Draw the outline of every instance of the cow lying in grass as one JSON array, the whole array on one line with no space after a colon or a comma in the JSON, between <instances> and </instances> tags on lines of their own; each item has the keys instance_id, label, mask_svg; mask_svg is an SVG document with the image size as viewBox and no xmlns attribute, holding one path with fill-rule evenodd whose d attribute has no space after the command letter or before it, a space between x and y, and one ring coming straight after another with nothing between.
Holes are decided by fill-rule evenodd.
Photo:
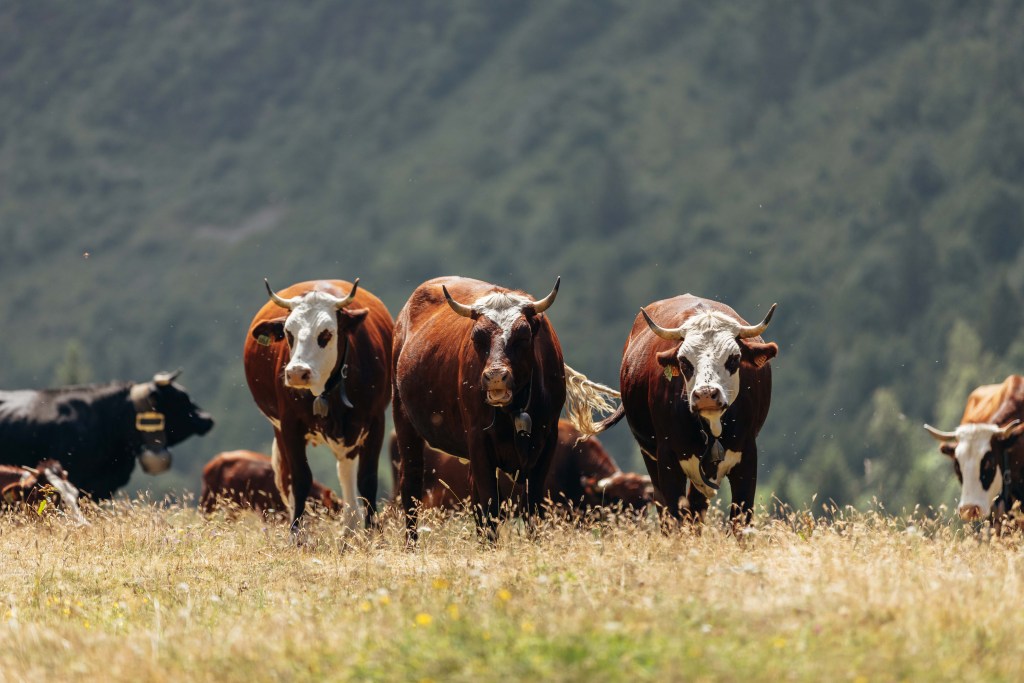
<instances>
[{"instance_id":1,"label":"cow lying in grass","mask_svg":"<svg viewBox=\"0 0 1024 683\"><path fill-rule=\"evenodd\" d=\"M0 507L28 507L41 512L49 507L64 509L67 514L83 525L88 523L82 514L78 503L79 491L68 479L68 474L57 460L48 459L40 462L34 467L0 465Z\"/></svg>"},{"instance_id":2,"label":"cow lying in grass","mask_svg":"<svg viewBox=\"0 0 1024 683\"><path fill-rule=\"evenodd\" d=\"M286 512L288 508L282 498L275 482L271 457L245 449L220 453L208 462L203 471L199 508L208 515L220 505L231 504L243 509L249 509L259 512ZM308 503L321 504L328 512L335 513L341 511L341 503L330 489L314 480L307 498Z\"/></svg>"},{"instance_id":3,"label":"cow lying in grass","mask_svg":"<svg viewBox=\"0 0 1024 683\"><path fill-rule=\"evenodd\" d=\"M558 441L545 482L545 499L559 505L580 509L599 506L612 507L619 505L632 509L641 509L653 500L653 488L649 476L621 471L599 440L594 438L576 443L581 434L567 420L560 420L558 426ZM424 450L424 483L421 504L423 508L463 509L471 494L470 468L468 464L453 456L428 447ZM498 483L502 501L508 500L514 493L518 500L524 494L523 487L515 484L510 476L502 475ZM396 437L392 435L390 446L393 478L396 482L400 480L400 456Z\"/></svg>"}]
</instances>

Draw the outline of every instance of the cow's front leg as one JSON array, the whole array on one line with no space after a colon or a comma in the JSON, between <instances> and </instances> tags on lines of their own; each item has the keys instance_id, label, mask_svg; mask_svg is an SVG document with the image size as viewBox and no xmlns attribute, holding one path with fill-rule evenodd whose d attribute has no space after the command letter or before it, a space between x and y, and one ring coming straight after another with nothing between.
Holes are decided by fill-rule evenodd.
<instances>
[{"instance_id":1,"label":"cow's front leg","mask_svg":"<svg viewBox=\"0 0 1024 683\"><path fill-rule=\"evenodd\" d=\"M667 441L663 440L658 447L656 455L657 487L664 499L665 509L673 520L678 523L688 513L689 503L686 497L686 490L687 478L674 453ZM670 521L663 518L662 528L667 530L668 526L664 522Z\"/></svg>"},{"instance_id":2,"label":"cow's front leg","mask_svg":"<svg viewBox=\"0 0 1024 683\"><path fill-rule=\"evenodd\" d=\"M406 521L407 540L410 545L415 544L418 537L418 516L423 494L424 466L424 450L425 442L415 429L405 412L396 387L393 400L393 417L400 456L400 485L401 499Z\"/></svg>"},{"instance_id":3,"label":"cow's front leg","mask_svg":"<svg viewBox=\"0 0 1024 683\"><path fill-rule=\"evenodd\" d=\"M368 436L361 447L358 461L357 482L360 498L365 501L366 507L365 524L367 528L377 528L377 520L378 465L385 432L385 426L383 414L371 423Z\"/></svg>"},{"instance_id":4,"label":"cow's front leg","mask_svg":"<svg viewBox=\"0 0 1024 683\"><path fill-rule=\"evenodd\" d=\"M476 520L477 530L489 544L496 543L498 535L497 529L501 510L497 480L496 468L491 459L484 444L478 442L475 446L471 446L469 453L470 467L473 486L471 500Z\"/></svg>"},{"instance_id":5,"label":"cow's front leg","mask_svg":"<svg viewBox=\"0 0 1024 683\"><path fill-rule=\"evenodd\" d=\"M730 519L734 527L746 526L751 523L753 507L755 499L757 476L756 466L757 462L756 451L756 446L750 443L743 451L737 462L728 473L732 498L732 503L730 507ZM727 462L732 454L731 450L727 455Z\"/></svg>"},{"instance_id":6,"label":"cow's front leg","mask_svg":"<svg viewBox=\"0 0 1024 683\"><path fill-rule=\"evenodd\" d=\"M276 431L272 464L275 474L275 480L282 497L291 512L291 530L294 536L298 534L300 521L303 515L306 503L312 484L312 475L305 453L305 429L300 425L288 425L282 424L281 429Z\"/></svg>"},{"instance_id":7,"label":"cow's front leg","mask_svg":"<svg viewBox=\"0 0 1024 683\"><path fill-rule=\"evenodd\" d=\"M546 440L544 449L526 478L526 488L524 518L531 535L536 531L537 522L545 515L545 502L548 495L545 485L554 451L557 446L557 429L553 429Z\"/></svg>"}]
</instances>

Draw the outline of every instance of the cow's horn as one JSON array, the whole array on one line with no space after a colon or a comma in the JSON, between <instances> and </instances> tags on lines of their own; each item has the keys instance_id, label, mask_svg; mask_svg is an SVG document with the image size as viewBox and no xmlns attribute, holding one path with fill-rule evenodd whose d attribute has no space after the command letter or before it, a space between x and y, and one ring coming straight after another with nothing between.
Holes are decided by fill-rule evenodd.
<instances>
[{"instance_id":1,"label":"cow's horn","mask_svg":"<svg viewBox=\"0 0 1024 683\"><path fill-rule=\"evenodd\" d=\"M347 296L338 300L335 307L339 310L345 307L353 301L361 279L355 278L352 288Z\"/></svg>"},{"instance_id":2,"label":"cow's horn","mask_svg":"<svg viewBox=\"0 0 1024 683\"><path fill-rule=\"evenodd\" d=\"M159 372L154 375L153 382L158 386L167 386L174 382L182 372L184 370L180 368L173 372Z\"/></svg>"},{"instance_id":3,"label":"cow's horn","mask_svg":"<svg viewBox=\"0 0 1024 683\"><path fill-rule=\"evenodd\" d=\"M664 339L672 341L682 340L684 336L682 332L681 328L673 329L664 328L655 323L643 307L640 308L641 312L651 330L658 336Z\"/></svg>"},{"instance_id":4,"label":"cow's horn","mask_svg":"<svg viewBox=\"0 0 1024 683\"><path fill-rule=\"evenodd\" d=\"M26 466L22 466L22 469L34 475L38 475L39 474L39 470L38 469Z\"/></svg>"},{"instance_id":5,"label":"cow's horn","mask_svg":"<svg viewBox=\"0 0 1024 683\"><path fill-rule=\"evenodd\" d=\"M548 309L553 304L558 292L560 284L560 276L558 276L552 289L548 295L543 299L539 301L533 302L532 307L536 313L541 313Z\"/></svg>"},{"instance_id":6,"label":"cow's horn","mask_svg":"<svg viewBox=\"0 0 1024 683\"><path fill-rule=\"evenodd\" d=\"M277 295L272 289L266 277L264 280L267 291L272 301L279 306L287 309L290 311L294 308L295 302Z\"/></svg>"},{"instance_id":7,"label":"cow's horn","mask_svg":"<svg viewBox=\"0 0 1024 683\"><path fill-rule=\"evenodd\" d=\"M737 337L741 339L745 339L758 336L766 330L777 306L777 303L774 303L760 324L751 326L746 326L740 325Z\"/></svg>"},{"instance_id":8,"label":"cow's horn","mask_svg":"<svg viewBox=\"0 0 1024 683\"><path fill-rule=\"evenodd\" d=\"M925 429L932 437L941 442L947 442L956 440L957 438L956 432L945 432L934 428L927 424L923 424Z\"/></svg>"},{"instance_id":9,"label":"cow's horn","mask_svg":"<svg viewBox=\"0 0 1024 683\"><path fill-rule=\"evenodd\" d=\"M1003 427L997 436L1000 439L1004 439L1008 438L1013 430L1020 425L1021 421L1019 419L1015 419Z\"/></svg>"},{"instance_id":10,"label":"cow's horn","mask_svg":"<svg viewBox=\"0 0 1024 683\"><path fill-rule=\"evenodd\" d=\"M463 304L456 301L452 298L445 285L442 285L443 293L449 306L459 315L465 317L470 317L473 315L473 311L472 307Z\"/></svg>"}]
</instances>

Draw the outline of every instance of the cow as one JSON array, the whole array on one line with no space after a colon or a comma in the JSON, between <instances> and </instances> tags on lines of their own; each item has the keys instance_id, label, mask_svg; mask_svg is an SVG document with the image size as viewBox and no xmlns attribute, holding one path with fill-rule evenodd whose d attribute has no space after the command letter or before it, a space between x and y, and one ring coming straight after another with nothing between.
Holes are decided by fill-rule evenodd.
<instances>
[{"instance_id":1,"label":"cow","mask_svg":"<svg viewBox=\"0 0 1024 683\"><path fill-rule=\"evenodd\" d=\"M284 512L286 507L275 482L273 467L269 456L245 449L219 453L204 466L199 504L201 510L209 515L220 503L230 503L244 509L251 509L258 512ZM342 506L330 489L314 479L306 502L321 505L329 512L334 513L342 511Z\"/></svg>"},{"instance_id":2,"label":"cow","mask_svg":"<svg viewBox=\"0 0 1024 683\"><path fill-rule=\"evenodd\" d=\"M544 498L544 483L557 442L557 421L563 406L585 435L592 428L590 408L607 409L607 390L564 364L560 343L545 312L556 299L560 279L546 297L537 301L526 293L463 277L451 276L429 280L416 288L396 319L393 358L393 417L402 461L401 496L406 519L408 541L415 543L417 536L417 504L423 494L424 444L469 461L472 484L471 499L478 531L491 543L496 539L498 517L501 510L496 471L505 471L526 487L526 507L520 510L531 520Z\"/></svg>"},{"instance_id":3,"label":"cow","mask_svg":"<svg viewBox=\"0 0 1024 683\"><path fill-rule=\"evenodd\" d=\"M563 419L558 421L558 441L545 482L544 499L556 504L581 509L589 507L621 505L625 508L639 510L651 502L653 492L650 476L622 472L597 438L581 439L582 434L568 421ZM469 464L450 455L427 447L424 454L424 482L421 508L462 509L471 495ZM500 496L506 499L515 496L518 501L524 494L522 487L515 486L511 476L503 475L498 482ZM393 481L400 482L400 455L396 437L393 433L390 444Z\"/></svg>"},{"instance_id":4,"label":"cow","mask_svg":"<svg viewBox=\"0 0 1024 683\"><path fill-rule=\"evenodd\" d=\"M990 518L999 525L1001 516L1012 509L1014 503L1024 501L1024 444L1017 439L1024 430L1024 376L1010 375L1000 384L984 385L971 392L959 426L953 431L941 431L925 423L924 428L940 443L939 451L952 459L955 475L961 483L960 499L957 508L959 516L965 521L975 521Z\"/></svg>"},{"instance_id":5,"label":"cow","mask_svg":"<svg viewBox=\"0 0 1024 683\"><path fill-rule=\"evenodd\" d=\"M724 477L728 477L732 494L730 517L734 524L749 524L756 490L757 464L756 438L766 419L771 399L771 370L768 362L778 354L778 344L765 342L760 336L767 328L776 308L774 303L762 322L751 326L731 308L719 302L686 294L652 303L637 314L624 348L620 374L621 403L617 411L597 426L599 432L625 417L644 457L645 464L671 518L703 521L709 498L715 495Z\"/></svg>"},{"instance_id":6,"label":"cow","mask_svg":"<svg viewBox=\"0 0 1024 683\"><path fill-rule=\"evenodd\" d=\"M23 505L39 510L41 502L53 503L58 507L65 508L70 516L80 525L89 525L79 507L79 490L69 481L67 473L58 461L50 459L39 462L35 467L0 465L0 505L11 507Z\"/></svg>"},{"instance_id":7,"label":"cow","mask_svg":"<svg viewBox=\"0 0 1024 683\"><path fill-rule=\"evenodd\" d=\"M371 293L358 287L358 278L352 283L340 280L303 281L276 293L264 280L270 299L256 314L246 336L243 359L246 380L258 409L274 426L272 461L277 486L290 512L292 532L296 534L313 481L305 450L307 444L326 444L335 456L344 504L349 508L345 516L346 527L357 528L361 502L355 492L365 503L365 524L372 527L376 515L377 469L385 428L384 413L390 398L393 319L383 303Z\"/></svg>"},{"instance_id":8,"label":"cow","mask_svg":"<svg viewBox=\"0 0 1024 683\"><path fill-rule=\"evenodd\" d=\"M98 499L108 498L129 481L136 459L147 474L161 474L173 463L170 448L191 436L207 434L214 425L212 417L193 402L184 387L176 382L181 370L173 373L158 372L151 381L138 383L116 382L40 390L0 391L0 463L27 467L47 458L59 459L74 484L82 491Z\"/></svg>"}]
</instances>

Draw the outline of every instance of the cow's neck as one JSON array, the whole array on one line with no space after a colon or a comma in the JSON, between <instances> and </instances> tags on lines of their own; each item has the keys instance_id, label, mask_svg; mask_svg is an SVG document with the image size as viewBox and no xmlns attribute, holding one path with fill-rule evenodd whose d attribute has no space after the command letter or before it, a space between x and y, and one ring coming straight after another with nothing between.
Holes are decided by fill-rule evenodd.
<instances>
[{"instance_id":1,"label":"cow's neck","mask_svg":"<svg viewBox=\"0 0 1024 683\"><path fill-rule=\"evenodd\" d=\"M339 354L334 368L325 385L324 391L314 399L313 409L315 417L327 417L330 412L330 396L336 389L338 393L338 399L335 403L339 410L342 405L347 409L354 408L347 394L346 383L349 367L349 358L350 344L348 334L344 334L344 350Z\"/></svg>"}]
</instances>

